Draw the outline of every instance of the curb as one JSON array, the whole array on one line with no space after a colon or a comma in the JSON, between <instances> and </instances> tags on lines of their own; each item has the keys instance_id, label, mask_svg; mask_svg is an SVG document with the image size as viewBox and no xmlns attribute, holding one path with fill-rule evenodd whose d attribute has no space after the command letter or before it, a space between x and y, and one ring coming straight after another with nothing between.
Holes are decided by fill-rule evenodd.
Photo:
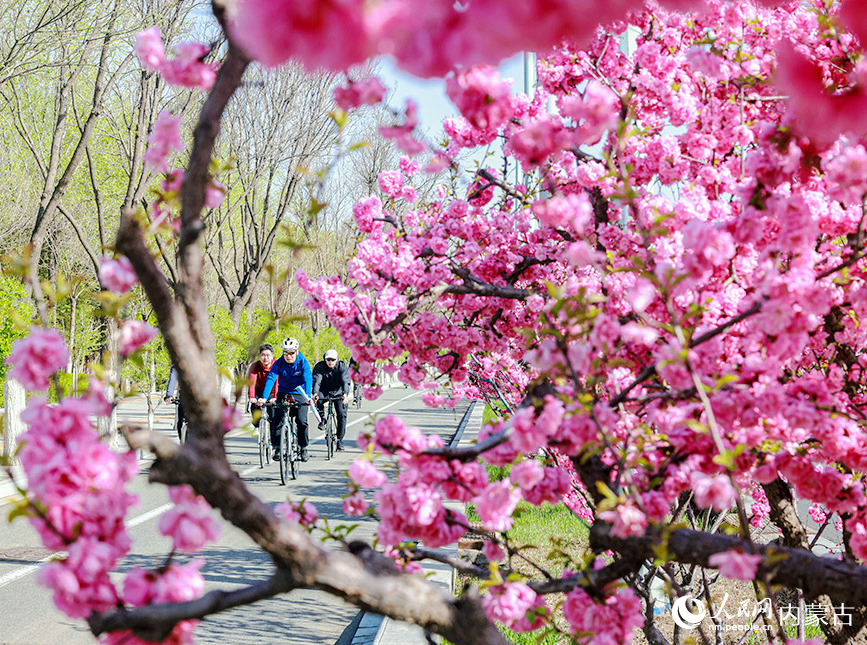
<instances>
[{"instance_id":1,"label":"curb","mask_svg":"<svg viewBox=\"0 0 867 645\"><path fill-rule=\"evenodd\" d=\"M359 629L351 641L351 645L427 645L430 641L424 629L419 626L401 622L376 614L365 612L359 625ZM479 401L471 401L461 420L448 447L455 447L461 443L475 439L481 426L485 405L476 405ZM453 568L440 563L428 563L423 566L429 580L448 589L449 593L453 593L455 581L455 572ZM457 544L438 550L450 557L457 558ZM462 510L463 505L456 502L446 506L453 506L457 510ZM375 625L375 631L370 628Z\"/></svg>"}]
</instances>

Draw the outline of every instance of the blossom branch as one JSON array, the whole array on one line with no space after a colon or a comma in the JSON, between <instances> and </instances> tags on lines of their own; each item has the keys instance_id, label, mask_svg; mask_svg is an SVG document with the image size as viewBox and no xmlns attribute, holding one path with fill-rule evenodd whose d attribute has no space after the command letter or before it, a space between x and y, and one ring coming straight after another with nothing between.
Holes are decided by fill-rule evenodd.
<instances>
[{"instance_id":1,"label":"blossom branch","mask_svg":"<svg viewBox=\"0 0 867 645\"><path fill-rule=\"evenodd\" d=\"M230 592L221 590L212 591L197 599L188 602L155 604L132 609L120 609L102 614L92 614L87 620L93 635L98 636L107 632L131 629L140 637L147 640L165 640L177 623L185 620L198 619L232 608L245 605L289 591L297 587L286 572L279 569L271 578L256 584Z\"/></svg>"},{"instance_id":2,"label":"blossom branch","mask_svg":"<svg viewBox=\"0 0 867 645\"><path fill-rule=\"evenodd\" d=\"M766 545L751 545L744 539L727 535L713 534L685 529L676 530L666 536L650 532L642 537L616 538L610 534L610 527L606 524L598 522L591 528L590 539L591 548L597 552L611 549L630 559L655 559L659 548L668 553L671 560L682 563L709 567L709 558L714 554L732 550L751 551L765 558L758 568L759 574L767 573L770 583L801 588L808 600L826 594L838 600L860 605L867 604L867 566L817 556L805 550L770 544Z\"/></svg>"}]
</instances>

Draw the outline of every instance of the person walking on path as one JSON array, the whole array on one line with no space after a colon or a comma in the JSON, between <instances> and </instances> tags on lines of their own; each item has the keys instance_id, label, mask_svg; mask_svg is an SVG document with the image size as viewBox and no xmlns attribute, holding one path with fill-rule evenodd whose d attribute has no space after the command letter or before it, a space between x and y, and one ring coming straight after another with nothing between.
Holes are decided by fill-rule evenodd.
<instances>
[{"instance_id":1,"label":"person walking on path","mask_svg":"<svg viewBox=\"0 0 867 645\"><path fill-rule=\"evenodd\" d=\"M309 458L307 449L308 441L307 406L306 400L311 396L312 376L309 362L300 351L300 343L294 337L287 337L282 343L283 356L273 363L268 373L262 398L256 402L262 406L274 389L277 393L276 398L278 404L282 404L291 398L294 407L289 410L296 420L298 436L298 444L301 450L301 460L306 462ZM274 409L271 430L271 440L276 452L279 443L278 431L282 423L286 410L279 406ZM305 396L296 391L299 386L304 390Z\"/></svg>"},{"instance_id":2,"label":"person walking on path","mask_svg":"<svg viewBox=\"0 0 867 645\"><path fill-rule=\"evenodd\" d=\"M340 361L336 350L330 349L324 354L324 359L316 364L313 369L312 397L319 411L321 420L319 424L319 429L324 430L326 416L325 411L326 399L335 399L334 404L337 423L337 443L336 450L343 451L343 440L346 428L347 407L351 385L349 369L346 363Z\"/></svg>"}]
</instances>

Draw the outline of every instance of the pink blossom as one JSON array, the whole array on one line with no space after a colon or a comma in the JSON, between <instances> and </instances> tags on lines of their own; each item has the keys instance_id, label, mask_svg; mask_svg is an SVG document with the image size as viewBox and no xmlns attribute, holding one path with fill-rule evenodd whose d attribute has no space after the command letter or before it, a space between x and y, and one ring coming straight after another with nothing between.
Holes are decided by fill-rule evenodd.
<instances>
[{"instance_id":1,"label":"pink blossom","mask_svg":"<svg viewBox=\"0 0 867 645\"><path fill-rule=\"evenodd\" d=\"M126 293L129 289L139 281L130 261L126 256L120 256L116 259L112 259L106 256L103 256L98 273L98 278L103 286L114 293L121 294Z\"/></svg>"},{"instance_id":2,"label":"pink blossom","mask_svg":"<svg viewBox=\"0 0 867 645\"><path fill-rule=\"evenodd\" d=\"M379 174L378 182L381 190L392 198L400 196L400 193L404 183L404 177L399 171L384 171Z\"/></svg>"},{"instance_id":3,"label":"pink blossom","mask_svg":"<svg viewBox=\"0 0 867 645\"><path fill-rule=\"evenodd\" d=\"M165 60L165 50L160 29L155 25L138 33L136 37L135 52L141 62L143 68L152 73L157 72Z\"/></svg>"},{"instance_id":4,"label":"pink blossom","mask_svg":"<svg viewBox=\"0 0 867 645\"><path fill-rule=\"evenodd\" d=\"M148 139L148 148L144 156L144 162L150 168L158 172L166 172L168 168L168 158L173 152L181 149L183 145L180 132L181 116L173 117L169 111L161 111L153 125L152 131Z\"/></svg>"},{"instance_id":5,"label":"pink blossom","mask_svg":"<svg viewBox=\"0 0 867 645\"><path fill-rule=\"evenodd\" d=\"M747 554L737 550L730 550L724 552L712 554L708 559L708 564L713 567L718 567L721 575L729 578L749 581L755 578L758 565L762 562L762 556Z\"/></svg>"},{"instance_id":6,"label":"pink blossom","mask_svg":"<svg viewBox=\"0 0 867 645\"><path fill-rule=\"evenodd\" d=\"M237 406L228 404L224 399L222 413L222 428L224 433L228 433L234 429L240 427L244 424L243 413Z\"/></svg>"},{"instance_id":7,"label":"pink blossom","mask_svg":"<svg viewBox=\"0 0 867 645\"><path fill-rule=\"evenodd\" d=\"M536 459L530 459L522 462L512 467L509 477L511 481L517 485L522 489L531 489L544 479L545 472L541 464Z\"/></svg>"},{"instance_id":8,"label":"pink blossom","mask_svg":"<svg viewBox=\"0 0 867 645\"><path fill-rule=\"evenodd\" d=\"M489 620L509 625L523 618L526 613L533 605L536 599L536 593L526 584L518 582L508 582L490 588L487 595L482 598L482 607Z\"/></svg>"},{"instance_id":9,"label":"pink blossom","mask_svg":"<svg viewBox=\"0 0 867 645\"><path fill-rule=\"evenodd\" d=\"M365 233L371 233L382 228L382 221L377 221L383 218L382 204L378 197L371 196L360 201L353 206L353 213L360 232Z\"/></svg>"},{"instance_id":10,"label":"pink blossom","mask_svg":"<svg viewBox=\"0 0 867 645\"><path fill-rule=\"evenodd\" d=\"M45 390L49 384L49 376L65 368L69 357L63 336L58 331L51 329L45 329L34 327L26 338L15 341L10 354L5 363L11 366L8 375L19 382L28 390Z\"/></svg>"},{"instance_id":11,"label":"pink blossom","mask_svg":"<svg viewBox=\"0 0 867 645\"><path fill-rule=\"evenodd\" d=\"M413 177L420 171L421 167L419 163L406 156L402 156L400 159L399 164L400 169L406 177Z\"/></svg>"},{"instance_id":12,"label":"pink blossom","mask_svg":"<svg viewBox=\"0 0 867 645\"><path fill-rule=\"evenodd\" d=\"M220 207L224 200L226 193L225 185L214 179L210 179L205 190L205 199L204 204L205 208L216 209Z\"/></svg>"},{"instance_id":13,"label":"pink blossom","mask_svg":"<svg viewBox=\"0 0 867 645\"><path fill-rule=\"evenodd\" d=\"M370 52L363 12L364 2L360 0L246 0L239 8L234 24L230 31L233 36L252 57L268 66L277 66L292 58L299 58L311 72L323 68L339 71L365 59Z\"/></svg>"},{"instance_id":14,"label":"pink blossom","mask_svg":"<svg viewBox=\"0 0 867 645\"><path fill-rule=\"evenodd\" d=\"M157 335L158 331L156 328L140 320L127 320L122 325L119 334L119 352L121 356L126 357L140 349Z\"/></svg>"},{"instance_id":15,"label":"pink blossom","mask_svg":"<svg viewBox=\"0 0 867 645\"><path fill-rule=\"evenodd\" d=\"M169 487L169 495L176 506L161 517L159 525L160 533L171 538L173 542L173 550L185 553L194 553L207 543L216 541L219 537L219 525L210 515L211 508L203 497L196 495L192 488L188 485Z\"/></svg>"},{"instance_id":16,"label":"pink blossom","mask_svg":"<svg viewBox=\"0 0 867 645\"><path fill-rule=\"evenodd\" d=\"M378 488L384 484L387 477L368 460L361 458L356 458L353 462L349 469L349 476L356 485L363 488Z\"/></svg>"},{"instance_id":17,"label":"pink blossom","mask_svg":"<svg viewBox=\"0 0 867 645\"><path fill-rule=\"evenodd\" d=\"M446 88L447 94L462 114L473 127L481 129L496 129L504 125L513 114L512 97L510 90L511 79L503 82L497 69L487 66L476 66L469 69L459 71L456 75L447 79Z\"/></svg>"},{"instance_id":18,"label":"pink blossom","mask_svg":"<svg viewBox=\"0 0 867 645\"><path fill-rule=\"evenodd\" d=\"M368 503L360 492L356 492L345 497L343 501L343 510L347 515L356 516L360 516L365 514L369 506Z\"/></svg>"},{"instance_id":19,"label":"pink blossom","mask_svg":"<svg viewBox=\"0 0 867 645\"><path fill-rule=\"evenodd\" d=\"M349 80L346 86L336 87L333 91L333 97L338 106L345 111L364 105L374 105L382 101L385 95L386 89L377 77L372 76L365 79L358 81Z\"/></svg>"},{"instance_id":20,"label":"pink blossom","mask_svg":"<svg viewBox=\"0 0 867 645\"><path fill-rule=\"evenodd\" d=\"M496 543L490 540L486 540L483 546L483 553L486 559L490 562L495 562L504 560L506 557L505 551Z\"/></svg>"},{"instance_id":21,"label":"pink blossom","mask_svg":"<svg viewBox=\"0 0 867 645\"><path fill-rule=\"evenodd\" d=\"M560 196L550 198L533 204L533 212L539 219L543 223L556 228L565 228L575 232L582 233L587 225L592 222L593 214L592 207L585 193L580 193L564 197Z\"/></svg>"},{"instance_id":22,"label":"pink blossom","mask_svg":"<svg viewBox=\"0 0 867 645\"><path fill-rule=\"evenodd\" d=\"M648 521L645 514L631 502L619 504L612 510L604 511L598 514L599 518L611 524L611 534L616 537L625 538L644 535L648 525Z\"/></svg>"},{"instance_id":23,"label":"pink blossom","mask_svg":"<svg viewBox=\"0 0 867 645\"><path fill-rule=\"evenodd\" d=\"M201 89L207 91L211 89L216 79L216 69L214 65L203 60L209 52L208 46L195 42L186 42L175 46L176 56L160 66L160 73L168 84L195 89Z\"/></svg>"},{"instance_id":24,"label":"pink blossom","mask_svg":"<svg viewBox=\"0 0 867 645\"><path fill-rule=\"evenodd\" d=\"M299 504L290 500L279 504L274 509L275 513L291 522L296 522L301 524L311 530L319 518L318 510L313 504L303 499Z\"/></svg>"},{"instance_id":25,"label":"pink blossom","mask_svg":"<svg viewBox=\"0 0 867 645\"><path fill-rule=\"evenodd\" d=\"M484 491L475 499L476 510L486 529L496 531L505 531L511 528L513 522L512 513L521 498L519 489L511 484L508 480L503 480L488 485Z\"/></svg>"},{"instance_id":26,"label":"pink blossom","mask_svg":"<svg viewBox=\"0 0 867 645\"><path fill-rule=\"evenodd\" d=\"M561 114L572 119L577 126L576 133L579 137L576 143L596 143L605 131L614 127L618 120L621 107L620 99L616 96L612 90L595 81L591 80L585 88L582 99L572 96L562 99L560 103Z\"/></svg>"},{"instance_id":27,"label":"pink blossom","mask_svg":"<svg viewBox=\"0 0 867 645\"><path fill-rule=\"evenodd\" d=\"M398 149L410 155L414 155L424 151L426 147L414 137L413 132L418 123L417 110L417 105L412 99L407 99L406 104L404 123L393 126L381 126L379 130L381 135L388 139L394 140Z\"/></svg>"},{"instance_id":28,"label":"pink blossom","mask_svg":"<svg viewBox=\"0 0 867 645\"><path fill-rule=\"evenodd\" d=\"M691 484L696 502L701 508L712 508L719 512L730 510L735 503L736 493L727 476L723 475L708 476L701 473L695 473L692 478Z\"/></svg>"}]
</instances>

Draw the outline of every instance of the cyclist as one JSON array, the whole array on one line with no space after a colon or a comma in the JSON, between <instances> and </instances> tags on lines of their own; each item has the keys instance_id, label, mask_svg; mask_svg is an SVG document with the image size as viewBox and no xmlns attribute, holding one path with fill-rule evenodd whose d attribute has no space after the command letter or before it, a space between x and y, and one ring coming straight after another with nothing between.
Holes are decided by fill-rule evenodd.
<instances>
[{"instance_id":1,"label":"cyclist","mask_svg":"<svg viewBox=\"0 0 867 645\"><path fill-rule=\"evenodd\" d=\"M248 395L250 402L250 410L253 420L254 426L258 428L263 412L262 406L257 403L257 401L264 398L263 394L268 373L274 361L273 350L273 346L267 343L260 346L259 351L259 360L254 362L249 368L248 377L250 381ZM273 418L269 412L269 421Z\"/></svg>"},{"instance_id":2,"label":"cyclist","mask_svg":"<svg viewBox=\"0 0 867 645\"><path fill-rule=\"evenodd\" d=\"M331 348L325 352L324 360L319 362L314 366L313 375L312 397L317 406L322 420L319 425L319 430L324 430L326 417L325 410L326 401L319 396L341 399L334 401L337 420L337 443L336 450L343 451L343 442L346 426L347 406L350 390L350 378L349 369L345 362L339 360L337 351Z\"/></svg>"},{"instance_id":3,"label":"cyclist","mask_svg":"<svg viewBox=\"0 0 867 645\"><path fill-rule=\"evenodd\" d=\"M305 462L309 459L307 450L308 440L307 407L304 398L296 390L300 385L308 398L311 394L312 375L309 362L299 350L300 346L298 340L288 336L281 344L283 355L273 363L268 373L262 397L257 402L261 407L275 389L276 401L281 404L291 398L296 407L290 411L296 420L298 436L298 444L301 450L301 460ZM276 407L272 418L271 437L272 443L275 447L275 459L279 459L279 437L277 433L282 423L285 410L281 407Z\"/></svg>"},{"instance_id":4,"label":"cyclist","mask_svg":"<svg viewBox=\"0 0 867 645\"><path fill-rule=\"evenodd\" d=\"M183 406L180 402L178 372L176 366L172 365L164 398L164 403L168 404L172 403L173 397L177 396L178 400L175 429L180 440L181 436L181 431L185 418Z\"/></svg>"}]
</instances>

